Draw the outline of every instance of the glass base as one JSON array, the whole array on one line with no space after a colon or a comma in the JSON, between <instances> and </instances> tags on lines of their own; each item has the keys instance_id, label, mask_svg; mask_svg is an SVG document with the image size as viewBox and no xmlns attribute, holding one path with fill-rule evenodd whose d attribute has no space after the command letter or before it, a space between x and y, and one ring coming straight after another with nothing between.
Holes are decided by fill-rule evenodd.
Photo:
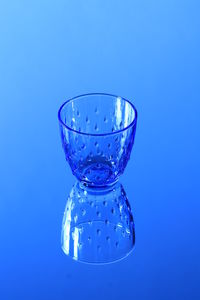
<instances>
[{"instance_id":1,"label":"glass base","mask_svg":"<svg viewBox=\"0 0 200 300\"><path fill-rule=\"evenodd\" d=\"M85 189L91 192L95 190L96 190L96 193L101 193L103 191L108 192L112 190L117 183L119 178L118 177L115 181L111 182L108 184L97 185L92 182L90 182L83 180L79 181L80 188Z\"/></svg>"}]
</instances>

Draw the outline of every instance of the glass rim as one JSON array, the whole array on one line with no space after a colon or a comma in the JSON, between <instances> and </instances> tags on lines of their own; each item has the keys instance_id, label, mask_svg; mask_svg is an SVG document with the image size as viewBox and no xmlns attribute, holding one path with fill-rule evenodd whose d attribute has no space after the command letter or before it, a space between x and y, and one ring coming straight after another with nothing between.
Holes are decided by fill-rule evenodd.
<instances>
[{"instance_id":1,"label":"glass rim","mask_svg":"<svg viewBox=\"0 0 200 300\"><path fill-rule=\"evenodd\" d=\"M88 93L79 95L69 99L64 102L60 107L58 111L58 119L62 126L63 126L68 129L68 130L76 133L79 134L90 136L107 136L117 134L127 130L131 127L135 125L137 121L137 111L134 105L128 100L123 97L112 94L106 93L99 93L95 92L97 93ZM74 129L64 123L61 117L61 112L64 107L69 103L74 100L80 98L87 96L98 96L98 95L111 97L118 98L119 98L126 102L130 104L135 114L135 116L133 120L129 125L122 129L117 130L112 132L104 133L92 133L82 132Z\"/></svg>"}]
</instances>

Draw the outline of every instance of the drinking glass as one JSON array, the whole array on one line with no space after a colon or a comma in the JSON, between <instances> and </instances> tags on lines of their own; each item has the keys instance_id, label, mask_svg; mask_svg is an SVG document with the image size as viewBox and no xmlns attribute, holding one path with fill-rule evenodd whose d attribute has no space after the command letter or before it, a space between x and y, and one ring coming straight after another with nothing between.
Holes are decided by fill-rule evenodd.
<instances>
[{"instance_id":1,"label":"drinking glass","mask_svg":"<svg viewBox=\"0 0 200 300\"><path fill-rule=\"evenodd\" d=\"M62 143L66 158L71 168L72 172L76 178L87 186L94 187L106 187L115 184L124 171L130 157L135 135L137 119L137 111L131 102L121 97L108 94L96 93L91 93L75 97L65 102L59 110L58 115L59 120Z\"/></svg>"}]
</instances>

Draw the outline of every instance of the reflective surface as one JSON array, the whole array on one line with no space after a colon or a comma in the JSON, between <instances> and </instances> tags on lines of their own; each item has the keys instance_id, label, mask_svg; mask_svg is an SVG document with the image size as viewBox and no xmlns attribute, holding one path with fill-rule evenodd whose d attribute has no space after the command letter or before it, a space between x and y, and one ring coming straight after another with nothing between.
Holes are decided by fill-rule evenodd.
<instances>
[{"instance_id":1,"label":"reflective surface","mask_svg":"<svg viewBox=\"0 0 200 300\"><path fill-rule=\"evenodd\" d=\"M125 192L123 187L119 182L110 188L101 190L85 187L78 182L76 182L71 191L67 201L63 220L62 231L62 247L65 254L70 256L76 260L89 263L109 263L123 258L128 255L133 248L135 241L135 233L132 212Z\"/></svg>"},{"instance_id":2,"label":"reflective surface","mask_svg":"<svg viewBox=\"0 0 200 300\"><path fill-rule=\"evenodd\" d=\"M184 1L177 0L107 1L31 1L1 0L0 5L0 30L1 34L0 59L0 132L1 139L0 154L0 300L125 300L200 300L200 242L199 238L200 224L200 191L199 187L200 169L200 151L199 130L200 126L199 75L200 62L199 51L200 22L199 13L200 4L198 0ZM120 179L126 193L133 212L136 238L134 249L128 257L116 263L100 266L79 263L66 256L62 251L60 238L63 214L68 196L74 182L69 166L65 163L58 130L57 109L67 99L89 91L101 91L110 92L132 100L138 111L137 133L131 159Z\"/></svg>"}]
</instances>

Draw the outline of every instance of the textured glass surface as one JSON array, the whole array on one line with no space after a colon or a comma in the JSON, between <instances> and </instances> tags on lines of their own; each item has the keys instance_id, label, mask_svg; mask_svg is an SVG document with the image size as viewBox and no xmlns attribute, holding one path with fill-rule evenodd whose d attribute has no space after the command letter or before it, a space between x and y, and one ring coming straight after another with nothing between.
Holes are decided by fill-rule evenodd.
<instances>
[{"instance_id":1,"label":"textured glass surface","mask_svg":"<svg viewBox=\"0 0 200 300\"><path fill-rule=\"evenodd\" d=\"M82 186L77 182L73 187L67 201L63 220L62 231L62 245L63 251L74 259L84 262L93 263L107 263L121 259L131 251L135 242L135 233L132 212L125 192L122 185L118 183L111 188L100 192L95 189L89 189Z\"/></svg>"},{"instance_id":2,"label":"textured glass surface","mask_svg":"<svg viewBox=\"0 0 200 300\"><path fill-rule=\"evenodd\" d=\"M134 141L137 117L137 113L133 105L128 101L120 97L107 94L87 94L72 99L63 104L59 111L59 116L61 135L65 155L74 175L80 180L91 186L106 186L112 184L117 181L119 177L123 172L128 162Z\"/></svg>"}]
</instances>

